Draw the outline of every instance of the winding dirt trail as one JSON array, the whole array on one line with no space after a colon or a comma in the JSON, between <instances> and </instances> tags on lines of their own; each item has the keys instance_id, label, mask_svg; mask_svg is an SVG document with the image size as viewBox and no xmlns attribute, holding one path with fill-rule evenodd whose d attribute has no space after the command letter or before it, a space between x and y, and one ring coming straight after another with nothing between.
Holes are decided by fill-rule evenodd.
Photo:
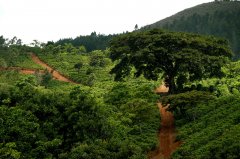
<instances>
[{"instance_id":1,"label":"winding dirt trail","mask_svg":"<svg viewBox=\"0 0 240 159\"><path fill-rule=\"evenodd\" d=\"M57 80L71 83L77 84L79 84L66 77L51 67L46 63L39 59L35 54L31 53L30 55L31 55L32 60L36 63L40 65L44 68L48 70L49 73L50 71L51 75L52 73L53 79ZM28 74L35 74L37 72L41 74L44 74L44 71L42 70L33 69L29 69L17 67L10 67L6 68L0 67L0 71L3 70L15 70L21 72L19 73Z\"/></svg>"},{"instance_id":2,"label":"winding dirt trail","mask_svg":"<svg viewBox=\"0 0 240 159\"><path fill-rule=\"evenodd\" d=\"M171 155L171 153L175 151L177 147L181 146L180 145L180 142L175 142L176 134L174 124L174 117L172 113L166 110L167 106L165 107L164 108L160 102L157 103L160 112L161 118L161 129L160 129L158 137L159 137L159 148L156 150L150 153L149 158L150 159L169 159ZM168 88L163 85L162 85L158 88L157 88L155 92L158 93L166 93L168 92Z\"/></svg>"},{"instance_id":3,"label":"winding dirt trail","mask_svg":"<svg viewBox=\"0 0 240 159\"><path fill-rule=\"evenodd\" d=\"M51 67L46 63L39 59L40 58L36 56L36 55L32 53L30 54L33 61L38 64L45 68L51 73L54 78L55 79L61 81L72 83L78 84L77 83L71 80L60 73Z\"/></svg>"}]
</instances>

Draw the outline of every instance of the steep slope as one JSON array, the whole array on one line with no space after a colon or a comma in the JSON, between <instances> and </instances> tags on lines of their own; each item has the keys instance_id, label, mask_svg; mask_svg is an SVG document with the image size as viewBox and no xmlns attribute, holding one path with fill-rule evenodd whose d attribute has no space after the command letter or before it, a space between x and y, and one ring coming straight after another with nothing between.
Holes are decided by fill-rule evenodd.
<instances>
[{"instance_id":1,"label":"steep slope","mask_svg":"<svg viewBox=\"0 0 240 159\"><path fill-rule=\"evenodd\" d=\"M194 32L195 33L211 35L222 37L228 39L233 50L235 54L235 58L240 58L240 23L239 19L240 15L240 1L232 1L230 2L214 2L206 3L184 10L174 15L162 20L150 25L141 28L142 30L146 30L155 28L159 28L168 29L174 31Z\"/></svg>"},{"instance_id":2,"label":"steep slope","mask_svg":"<svg viewBox=\"0 0 240 159\"><path fill-rule=\"evenodd\" d=\"M240 110L239 103L240 101L239 94L235 95L231 95L227 96L226 95L206 104L202 104L187 110L188 118L176 119L176 123L178 130L178 136L177 138L183 141L181 147L176 150L172 156L172 158L177 159L186 159L190 158L199 159L207 159L205 158L218 159L220 158L225 159L239 159L240 157ZM188 120L194 116L194 113L197 114L195 120Z\"/></svg>"}]
</instances>

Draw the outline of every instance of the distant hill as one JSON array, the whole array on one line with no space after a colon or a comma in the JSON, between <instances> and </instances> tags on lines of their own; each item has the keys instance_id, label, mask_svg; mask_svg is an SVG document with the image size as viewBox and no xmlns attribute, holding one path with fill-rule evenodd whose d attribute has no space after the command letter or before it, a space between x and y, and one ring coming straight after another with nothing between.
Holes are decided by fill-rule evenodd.
<instances>
[{"instance_id":1,"label":"distant hill","mask_svg":"<svg viewBox=\"0 0 240 159\"><path fill-rule=\"evenodd\" d=\"M216 1L214 2L206 3L184 10L174 15L159 21L153 24L145 26L140 30L146 30L155 28L159 28L168 29L174 31L192 32L202 34L212 35L225 38L229 40L232 49L235 54L234 58L239 60L240 56L240 1Z\"/></svg>"}]
</instances>

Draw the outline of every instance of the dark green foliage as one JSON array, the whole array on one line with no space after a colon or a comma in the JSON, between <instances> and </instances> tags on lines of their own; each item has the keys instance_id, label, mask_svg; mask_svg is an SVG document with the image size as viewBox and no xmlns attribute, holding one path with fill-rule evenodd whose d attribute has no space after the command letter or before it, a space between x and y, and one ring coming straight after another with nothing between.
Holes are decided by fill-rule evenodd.
<instances>
[{"instance_id":1,"label":"dark green foliage","mask_svg":"<svg viewBox=\"0 0 240 159\"><path fill-rule=\"evenodd\" d=\"M83 66L83 63L81 62L79 62L75 64L74 67L75 68L78 70L78 74L80 70Z\"/></svg>"},{"instance_id":2,"label":"dark green foliage","mask_svg":"<svg viewBox=\"0 0 240 159\"><path fill-rule=\"evenodd\" d=\"M129 92L129 98L125 99L126 96L121 96L115 88L111 90L105 90L104 97L99 95L96 88L90 90L89 88L81 86L77 86L70 90L56 91L51 90L38 86L36 79L32 76L28 76L16 82L15 86L0 84L0 122L1 126L0 133L0 158L58 158L63 159L74 158L81 158L85 159L94 158L110 159L114 158L118 159L125 158L146 158L147 152L155 147L157 143L156 131L159 126L159 114L155 102L157 97L153 91L153 85L140 83L132 84L124 84L116 85L116 88L120 88L125 85L121 91L125 91ZM120 103L115 106L114 99L116 97L111 95L117 95L117 99L126 101L124 103Z\"/></svg>"},{"instance_id":3,"label":"dark green foliage","mask_svg":"<svg viewBox=\"0 0 240 159\"><path fill-rule=\"evenodd\" d=\"M71 38L67 39L61 39L54 44L58 45L62 45L66 43L70 43L74 46L77 47L82 45L86 47L86 51L89 52L93 51L94 50L105 50L107 47L109 43L109 41L116 35L104 35L98 34L97 36L96 32L94 32L90 34L92 35L81 36L77 37L74 39Z\"/></svg>"},{"instance_id":4,"label":"dark green foliage","mask_svg":"<svg viewBox=\"0 0 240 159\"><path fill-rule=\"evenodd\" d=\"M168 110L174 112L175 116L175 118L179 118L185 117L189 119L190 120L195 120L197 117L199 115L194 112L191 112L189 115L187 111L189 108L193 108L202 103L206 103L210 100L212 100L216 99L215 96L214 96L208 92L198 91L189 91L191 92L179 93L181 94L169 95L164 97L163 96L161 102L162 100L163 105L167 106L167 104L170 104L167 109Z\"/></svg>"},{"instance_id":5,"label":"dark green foliage","mask_svg":"<svg viewBox=\"0 0 240 159\"><path fill-rule=\"evenodd\" d=\"M219 77L223 75L221 68L224 63L226 63L226 57L231 57L232 54L226 40L194 34L171 32L156 29L145 32L135 32L121 35L113 39L110 46L112 60L120 60L111 71L115 76L115 80L121 80L132 73L132 67L136 68L135 75L137 77L143 74L145 78L150 79L157 80L160 73L164 73L165 82L167 86L169 86L170 93L174 93L177 87L176 80L180 89L185 81L192 81L206 77L211 77L215 76Z\"/></svg>"},{"instance_id":6,"label":"dark green foliage","mask_svg":"<svg viewBox=\"0 0 240 159\"><path fill-rule=\"evenodd\" d=\"M86 71L86 75L90 75L90 74L94 73L94 68L93 67L89 67Z\"/></svg>"},{"instance_id":7,"label":"dark green foliage","mask_svg":"<svg viewBox=\"0 0 240 159\"><path fill-rule=\"evenodd\" d=\"M41 75L41 85L46 86L47 87L50 81L51 79L52 81L52 75L49 71L48 73L48 70L45 70L43 75Z\"/></svg>"},{"instance_id":8,"label":"dark green foliage","mask_svg":"<svg viewBox=\"0 0 240 159\"><path fill-rule=\"evenodd\" d=\"M191 8L185 10L174 15L170 17L143 28L141 29L143 30L155 28L161 28L168 29L174 31L181 31L197 33L216 36L226 38L230 43L232 49L235 54L234 58L237 59L240 57L240 44L239 46L240 40L240 23L239 19L240 13L240 1L233 1L231 2L215 2L207 3Z\"/></svg>"},{"instance_id":9,"label":"dark green foliage","mask_svg":"<svg viewBox=\"0 0 240 159\"><path fill-rule=\"evenodd\" d=\"M0 117L1 115L0 122L1 127L0 136L1 136L0 143L0 158L4 159L15 158L13 159L22 157L20 156L26 156L23 158L30 158L32 152L36 151L36 147L34 145L37 140L39 140L40 136L39 131L38 131L40 126L37 122L38 119L30 112L17 107L9 108L6 106L2 105L0 108Z\"/></svg>"},{"instance_id":10,"label":"dark green foliage","mask_svg":"<svg viewBox=\"0 0 240 159\"><path fill-rule=\"evenodd\" d=\"M2 47L6 40L3 36L0 36L0 47Z\"/></svg>"},{"instance_id":11,"label":"dark green foliage","mask_svg":"<svg viewBox=\"0 0 240 159\"><path fill-rule=\"evenodd\" d=\"M111 104L114 109L118 112L116 117L119 121L121 123L126 126L117 127L119 134L114 134L115 140L119 140L121 136L129 136L120 143L124 145L124 147L120 147L114 143L112 148L118 150L124 154L123 158L129 158L129 156L139 158L145 158L143 152L149 151L154 149L156 145L156 140L154 141L151 137L156 138L154 129L156 130L159 126L159 113L155 104L158 95L154 95L152 90L154 89L153 85L147 84L140 85L140 83L135 85L130 85L130 83L120 83L115 85L109 93L105 95L106 104L107 103ZM140 145L136 147L131 143L139 143ZM153 136L149 135L152 134Z\"/></svg>"},{"instance_id":12,"label":"dark green foliage","mask_svg":"<svg viewBox=\"0 0 240 159\"><path fill-rule=\"evenodd\" d=\"M67 94L55 93L45 90L39 90L33 87L30 83L26 82L25 84L20 85L16 88L12 89L7 99L11 102L7 104L12 107L1 106L1 118L4 123L1 130L4 131L1 135L1 150L6 148L6 143L16 143L14 150L20 153L21 158L43 158L47 157L56 158L61 153L70 151L72 147L75 143L88 142L91 144L96 138L103 139L110 137L104 133L110 130L105 130L104 126L108 127L106 121L107 117L103 110L99 110L100 108L93 98L87 94L91 93L76 88L72 91L69 96ZM6 113L7 110L11 114Z\"/></svg>"}]
</instances>

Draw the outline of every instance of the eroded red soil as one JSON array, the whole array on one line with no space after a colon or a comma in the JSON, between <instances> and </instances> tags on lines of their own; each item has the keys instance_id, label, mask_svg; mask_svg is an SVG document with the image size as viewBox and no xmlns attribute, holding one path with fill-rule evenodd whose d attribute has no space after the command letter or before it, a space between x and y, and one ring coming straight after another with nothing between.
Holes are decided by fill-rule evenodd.
<instances>
[{"instance_id":1,"label":"eroded red soil","mask_svg":"<svg viewBox=\"0 0 240 159\"><path fill-rule=\"evenodd\" d=\"M172 152L174 152L179 145L180 147L180 142L175 142L176 132L175 133L174 121L174 117L172 113L168 111L166 111L167 106L165 107L162 106L161 103L158 102L157 104L160 112L161 118L161 129L160 129L158 137L159 137L159 148L156 150L150 153L150 159L169 159ZM168 92L168 88L163 85L162 85L158 88L157 88L155 92L158 93L166 93Z\"/></svg>"}]
</instances>

